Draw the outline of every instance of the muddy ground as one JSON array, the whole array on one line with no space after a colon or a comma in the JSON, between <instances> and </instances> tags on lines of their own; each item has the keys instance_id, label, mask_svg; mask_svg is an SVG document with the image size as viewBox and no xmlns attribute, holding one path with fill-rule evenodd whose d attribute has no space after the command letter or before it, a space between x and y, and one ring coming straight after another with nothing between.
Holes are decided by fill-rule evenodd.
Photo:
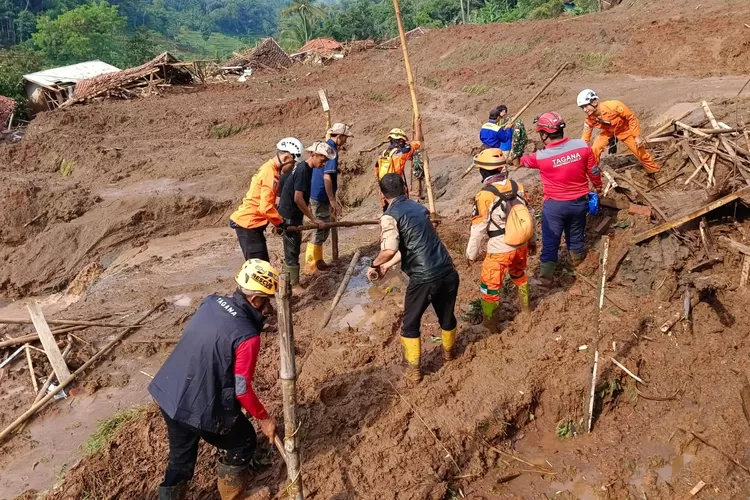
<instances>
[{"instance_id":1,"label":"muddy ground","mask_svg":"<svg viewBox=\"0 0 750 500\"><path fill-rule=\"evenodd\" d=\"M467 312L478 293L479 265L468 266L463 257L476 178L458 179L478 142L477 131L490 107L505 101L513 112L534 94L565 59L574 63L523 116L529 126L534 115L555 108L568 119L570 135L577 135L583 119L574 98L583 86L622 100L638 113L646 131L708 99L718 119L731 125L750 120L748 99L736 96L750 69L750 32L740 20L750 18L748 2L727 0L713 3L667 1L620 6L606 13L552 21L461 27L435 31L411 43L443 237L461 274L458 358L445 365L431 336L440 333L432 312L423 321L425 380L415 388L402 380L398 336L405 279L393 271L386 281L369 286L362 276L378 237L372 228L341 230L341 259L331 271L307 279L309 293L294 305L304 479L309 498L566 498L684 498L699 481L706 482L701 498L746 498L750 493L750 474L689 434L694 432L747 468L750 464L750 430L739 394L748 371L747 290L738 287L741 258L721 247L722 262L689 273L704 257L692 225L683 230L693 245L665 235L630 249L607 288L612 301L602 310L602 360L594 434L583 433L597 309L595 289L563 266L556 288L544 291L532 280L533 314L520 317L512 286L496 323L473 325ZM149 99L78 106L37 116L20 144L0 146L0 263L1 317L24 317L26 300L39 299L48 318L95 318L127 323L165 298L169 304L144 328L131 335L62 400L49 405L27 428L1 446L0 498L46 491L46 498L155 498L167 453L165 427L152 407L100 452L84 459L81 446L100 421L118 410L151 403L144 387L169 353L187 319L207 293L229 293L242 257L226 218L242 196L252 174L281 136L296 135L308 144L324 130L316 89L327 87L335 119L353 123L355 136L343 156L342 191L349 219L370 219L378 213L371 153L357 154L377 144L393 125L409 129L409 100L397 52L370 50L323 68L297 67L283 74L259 75L246 84L219 84L180 90ZM5 426L30 405L34 397L26 365L21 358L0 372L0 426ZM266 331L254 387L271 413L281 419L277 337ZM694 312L694 333L684 333L680 323L667 335L658 328L680 309L684 283L711 283ZM626 211L605 210L589 227L609 215L613 255L625 247L629 238L654 222ZM708 216L713 233L747 243L750 227L742 202ZM254 499L284 496L285 469L261 438L261 447L273 464L254 479ZM356 248L365 247L356 273L328 328L317 328ZM215 454L205 447L191 489L191 498L215 498ZM110 329L92 328L75 333L72 370L115 334ZM710 194L697 189L684 204L675 202L675 185L653 190L671 217ZM591 254L577 273L597 281L599 235L590 231ZM514 177L533 189L536 205L542 202L536 174L519 170ZM214 125L245 125L244 131L225 139L211 138ZM609 361L614 356L648 383L637 386ZM32 352L39 379L50 370L41 353ZM280 264L280 239L269 236L274 263ZM6 326L0 333L9 338L32 329ZM528 465L492 450L491 446L524 459ZM627 172L627 160L607 160ZM660 179L668 178L677 166L668 164ZM454 463L424 424L450 452Z\"/></svg>"}]
</instances>

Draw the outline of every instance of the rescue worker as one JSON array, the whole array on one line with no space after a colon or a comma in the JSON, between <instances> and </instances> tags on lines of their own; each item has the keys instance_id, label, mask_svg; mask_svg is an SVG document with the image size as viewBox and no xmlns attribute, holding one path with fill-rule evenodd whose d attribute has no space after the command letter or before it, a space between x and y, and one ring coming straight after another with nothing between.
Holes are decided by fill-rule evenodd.
<instances>
[{"instance_id":1,"label":"rescue worker","mask_svg":"<svg viewBox=\"0 0 750 500\"><path fill-rule=\"evenodd\" d=\"M342 123L335 123L327 132L329 138L326 142L333 150L336 156L332 159L327 160L323 168L313 170L311 185L310 205L314 215L320 220L327 222L338 219L341 214L341 206L336 196L338 185L338 170L339 152L345 145L349 137L353 137L350 131L350 127ZM308 272L314 273L320 269L325 269L326 265L323 259L323 243L327 240L330 230L326 229L316 230L307 246L305 262Z\"/></svg>"},{"instance_id":2,"label":"rescue worker","mask_svg":"<svg viewBox=\"0 0 750 500\"><path fill-rule=\"evenodd\" d=\"M589 180L598 193L601 189L602 185L598 163L589 145L584 140L564 138L565 121L557 112L549 112L541 115L536 121L536 130L545 146L543 150L521 157L521 166L540 170L544 196L542 211L542 247L540 259L540 277L543 285L551 285L558 258L558 251L563 232L571 262L575 267L585 259L585 230L588 208Z\"/></svg>"},{"instance_id":3,"label":"rescue worker","mask_svg":"<svg viewBox=\"0 0 750 500\"><path fill-rule=\"evenodd\" d=\"M578 94L577 105L583 110L586 115L582 137L583 141L590 142L594 127L602 130L594 141L592 148L596 162L599 163L601 153L606 149L610 148L611 142L614 138L624 143L649 174L654 174L660 170L660 166L656 164L649 152L645 148L646 142L642 135L638 119L626 105L619 101L613 100L600 102L599 98L595 91L590 89L585 89Z\"/></svg>"},{"instance_id":4,"label":"rescue worker","mask_svg":"<svg viewBox=\"0 0 750 500\"><path fill-rule=\"evenodd\" d=\"M405 170L406 162L413 159L414 152L421 148L421 144L423 140L422 129L422 120L421 117L416 121L415 132L415 141L409 141L405 133L402 129L396 128L391 129L388 136L389 144L387 148L382 151L376 163L375 171L379 183L386 174L394 173L400 176L403 181L405 192L405 197L409 200L409 194L405 174ZM387 202L381 192L381 204L384 213L387 209Z\"/></svg>"},{"instance_id":5,"label":"rescue worker","mask_svg":"<svg viewBox=\"0 0 750 500\"><path fill-rule=\"evenodd\" d=\"M276 207L276 198L279 191L279 182L281 174L289 172L302 155L303 147L300 141L292 137L288 137L278 142L275 157L264 163L253 176L248 190L239 207L230 217L230 227L235 230L245 260L256 258L266 261L270 261L266 240L264 233L269 223L277 227L283 227L283 220Z\"/></svg>"},{"instance_id":6,"label":"rescue worker","mask_svg":"<svg viewBox=\"0 0 750 500\"><path fill-rule=\"evenodd\" d=\"M496 148L482 150L473 160L482 177L483 189L476 195L472 216L470 239L467 246L466 255L470 263L478 260L486 245L486 255L482 265L480 291L481 305L485 319L490 320L500 305L500 292L507 271L517 288L522 312L530 312L528 277L526 273L528 254L536 252L536 241L533 233L529 240L517 245L507 244L505 238L506 223L511 205L519 203L527 206L528 202L523 185L508 179L508 170L507 161L502 152ZM530 224L533 229L533 210L530 210Z\"/></svg>"},{"instance_id":7,"label":"rescue worker","mask_svg":"<svg viewBox=\"0 0 750 500\"><path fill-rule=\"evenodd\" d=\"M507 158L512 148L513 134L513 127L504 128L508 125L507 108L504 104L492 109L489 114L489 121L483 125L480 131L480 139L485 148L499 148L503 153L505 158Z\"/></svg>"},{"instance_id":8,"label":"rescue worker","mask_svg":"<svg viewBox=\"0 0 750 500\"><path fill-rule=\"evenodd\" d=\"M193 476L201 439L218 448L220 454L217 468L219 492L222 500L245 498L257 438L253 425L242 412L241 407L259 422L261 430L273 445L276 432L276 422L268 413L253 390L252 382L261 344L260 334L265 322L263 311L269 307L278 285L278 272L266 261L254 259L245 262L235 278L238 288L232 296L208 295L185 328L179 342L149 385L148 390L155 400L166 423L169 445L169 461L159 491L160 500L183 499L187 491L188 482Z\"/></svg>"},{"instance_id":9,"label":"rescue worker","mask_svg":"<svg viewBox=\"0 0 750 500\"><path fill-rule=\"evenodd\" d=\"M285 226L296 226L301 225L305 216L321 230L324 226L324 222L317 218L309 205L313 170L322 168L327 161L335 158L336 154L331 146L322 141L317 141L305 150L309 152L308 159L297 164L289 176L284 182L278 208L279 213L284 219ZM301 231L288 231L283 229L283 241L285 264L284 269L290 273L290 282L296 295L299 295L302 291L299 285L300 268L299 259L302 236Z\"/></svg>"},{"instance_id":10,"label":"rescue worker","mask_svg":"<svg viewBox=\"0 0 750 500\"><path fill-rule=\"evenodd\" d=\"M449 253L439 237L430 219L429 212L424 206L406 197L403 178L396 173L384 175L380 182L380 189L388 204L386 212L381 218L381 250L374 260L368 273L369 279L378 279L385 275L390 268L400 262L402 271L408 275L409 283L405 293L401 340L407 365L406 376L410 381L419 382L422 378L420 365L421 353L421 319L428 306L432 305L440 326L444 361L453 360L457 322L454 312L459 283L459 277Z\"/></svg>"}]
</instances>

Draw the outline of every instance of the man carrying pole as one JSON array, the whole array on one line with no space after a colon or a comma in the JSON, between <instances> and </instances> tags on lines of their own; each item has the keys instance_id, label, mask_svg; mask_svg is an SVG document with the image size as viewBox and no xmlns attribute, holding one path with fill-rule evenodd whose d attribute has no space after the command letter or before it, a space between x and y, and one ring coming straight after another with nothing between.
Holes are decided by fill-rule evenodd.
<instances>
[{"instance_id":1,"label":"man carrying pole","mask_svg":"<svg viewBox=\"0 0 750 500\"><path fill-rule=\"evenodd\" d=\"M422 377L420 366L421 352L421 319L428 306L432 305L440 323L444 360L453 360L457 321L454 313L459 283L459 277L449 253L439 237L431 221L429 212L421 204L406 197L404 182L401 176L392 173L384 176L380 182L380 188L389 205L381 220L381 250L372 263L368 278L379 279L397 263L401 262L401 270L409 276L409 284L405 294L404 311L401 340L407 365L406 377L414 382L419 382Z\"/></svg>"},{"instance_id":2,"label":"man carrying pole","mask_svg":"<svg viewBox=\"0 0 750 500\"><path fill-rule=\"evenodd\" d=\"M404 131L399 128L395 128L391 129L388 136L389 144L387 148L382 151L376 163L376 176L379 183L385 175L393 173L398 175L403 179L405 188L405 196L409 198L408 186L406 182L405 172L406 162L413 159L414 153L422 147L422 138L421 119L416 123L415 137L416 141L409 141ZM384 212L388 209L386 200L381 193L381 206Z\"/></svg>"},{"instance_id":3,"label":"man carrying pole","mask_svg":"<svg viewBox=\"0 0 750 500\"><path fill-rule=\"evenodd\" d=\"M310 204L313 214L320 220L327 222L339 219L341 212L341 206L336 196L338 188L338 169L339 155L346 143L348 138L353 136L350 131L350 127L342 123L335 123L327 132L329 138L326 142L334 151L336 157L327 160L322 169L313 169L311 185ZM307 246L305 260L307 273L314 273L327 267L323 259L323 244L328 238L330 229L317 229L313 235Z\"/></svg>"},{"instance_id":4,"label":"man carrying pole","mask_svg":"<svg viewBox=\"0 0 750 500\"><path fill-rule=\"evenodd\" d=\"M169 461L159 491L159 500L179 500L184 498L197 461L200 439L204 440L221 451L217 468L219 492L222 500L238 500L246 497L251 463L256 446L256 433L252 424L241 412L241 407L259 421L261 429L273 445L276 434L276 422L267 412L253 390L252 382L261 346L260 333L265 322L264 313L278 288L278 272L266 261L254 259L245 262L235 278L238 288L232 296L208 295L195 313L183 332L178 343L147 389L158 404L166 424L169 442Z\"/></svg>"}]
</instances>

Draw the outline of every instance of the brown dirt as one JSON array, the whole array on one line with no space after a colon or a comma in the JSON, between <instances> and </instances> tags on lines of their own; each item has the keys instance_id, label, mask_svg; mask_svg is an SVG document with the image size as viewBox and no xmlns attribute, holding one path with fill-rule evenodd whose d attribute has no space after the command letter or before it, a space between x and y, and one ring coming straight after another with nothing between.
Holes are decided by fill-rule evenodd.
<instances>
[{"instance_id":1,"label":"brown dirt","mask_svg":"<svg viewBox=\"0 0 750 500\"><path fill-rule=\"evenodd\" d=\"M362 277L366 259L375 255L375 230L342 230L340 261L329 271L306 281L312 292L295 304L304 482L310 498L452 499L462 493L471 498L594 498L683 498L699 480L706 481L705 498L743 498L750 494L750 476L684 432L692 430L745 465L750 464L750 436L739 396L750 354L746 290L737 289L739 256L721 249L724 262L694 274L686 271L706 256L668 235L629 249L606 293L627 311L608 305L602 312L600 388L594 434L583 434L596 317L595 290L562 268L558 286L545 292L532 280L534 313L522 318L512 289L495 323L477 326L461 320L457 361L445 365L431 336L440 333L434 315L428 313L423 324L425 381L412 388L401 377L398 331L405 280L395 274L369 288ZM127 427L101 452L70 467L62 483L51 489L61 465L78 460L77 446L112 409L149 402L145 387L204 294L231 291L232 275L241 260L233 233L225 228L226 218L245 190L253 170L273 149L275 138L294 134L308 143L324 129L316 89L327 87L335 119L354 122L355 137L344 156L342 191L350 218L372 218L379 210L372 177L373 153L356 153L377 144L390 126L409 127L409 102L396 51L369 50L325 68L295 68L283 74L257 77L247 84L218 84L148 99L77 106L38 116L21 143L0 146L0 194L7 208L0 214L0 294L9 299L69 289L43 298L47 316L88 318L108 314L125 322L165 297L172 304L148 327L134 334L71 392L68 402L51 405L21 435L2 445L0 498L49 489L48 498L154 498L167 457L166 431L155 409ZM463 257L475 179L460 180L487 109L501 101L517 110L565 59L575 62L529 110L525 118L555 108L568 118L572 135L582 119L574 104L578 89L588 86L629 103L649 130L666 114L705 97L720 120L733 124L748 118L748 100L734 98L750 62L750 31L737 20L750 17L750 5L740 0L705 3L690 1L618 7L606 13L569 19L435 30L409 44L418 83L442 225L438 228L461 273L459 308L464 315L477 295L480 265L468 266ZM277 338L271 329L263 334L263 352L253 385L272 414L281 417ZM15 362L0 375L4 390L0 424L6 425L33 401L25 363ZM694 334L684 334L679 323L668 336L657 330L679 307L686 279L706 290L694 313ZM610 210L611 256L626 246L631 235L650 226L647 218ZM354 251L362 246L364 257L328 329L317 328ZM191 498L216 498L214 450L202 447ZM283 497L285 471L272 453L273 466L254 478L254 499ZM710 215L714 232L740 239L750 228L743 206ZM82 332L70 368L78 366L114 333L96 327ZM489 449L488 442L555 473L544 476ZM224 140L211 138L212 126L245 124L245 130ZM638 387L609 361L613 356L649 382ZM517 172L538 206L542 198L533 173ZM599 258L594 250L578 271L595 282ZM459 464L458 470L418 417L422 417ZM34 356L39 377L50 369L40 356ZM8 304L4 315L23 315L22 305ZM269 237L273 261L278 262L280 242ZM5 327L0 334L28 333L31 328ZM558 438L555 430L565 427L576 437ZM600 236L590 234L588 244L595 250ZM59 172L64 162L73 171L67 178ZM697 242L696 229L686 229L687 237ZM686 207L675 202L670 217ZM679 166L668 164L664 176Z\"/></svg>"}]
</instances>

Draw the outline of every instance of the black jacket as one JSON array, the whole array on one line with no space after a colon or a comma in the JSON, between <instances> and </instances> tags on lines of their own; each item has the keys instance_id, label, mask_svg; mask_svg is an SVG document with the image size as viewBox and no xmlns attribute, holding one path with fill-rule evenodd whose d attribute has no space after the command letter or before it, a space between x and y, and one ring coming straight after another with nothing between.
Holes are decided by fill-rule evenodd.
<instances>
[{"instance_id":1,"label":"black jacket","mask_svg":"<svg viewBox=\"0 0 750 500\"><path fill-rule=\"evenodd\" d=\"M236 348L246 339L259 335L265 323L262 314L249 304L241 292L237 290L232 297L210 295L206 297L184 330L179 342L147 388L158 404L170 418L201 430L218 433L228 430L241 414L240 405L235 396L234 355Z\"/></svg>"},{"instance_id":2,"label":"black jacket","mask_svg":"<svg viewBox=\"0 0 750 500\"><path fill-rule=\"evenodd\" d=\"M410 283L417 285L434 281L448 275L455 270L451 257L441 241L430 219L428 210L420 204L403 196L399 196L392 201L385 213L396 219L399 235L399 248L402 257L401 268L410 278Z\"/></svg>"}]
</instances>

